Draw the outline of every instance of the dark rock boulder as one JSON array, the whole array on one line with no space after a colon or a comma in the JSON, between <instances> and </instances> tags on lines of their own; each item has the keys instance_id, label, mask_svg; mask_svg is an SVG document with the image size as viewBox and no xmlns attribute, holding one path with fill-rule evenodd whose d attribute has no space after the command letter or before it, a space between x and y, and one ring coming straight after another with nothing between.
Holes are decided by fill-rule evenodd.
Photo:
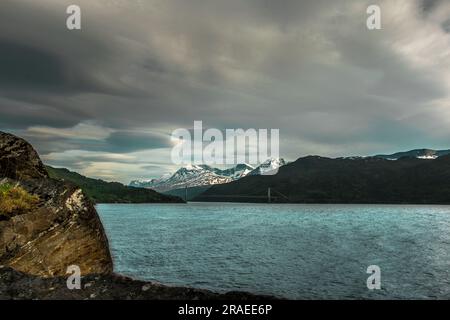
<instances>
[{"instance_id":1,"label":"dark rock boulder","mask_svg":"<svg viewBox=\"0 0 450 320\"><path fill-rule=\"evenodd\" d=\"M47 178L48 174L37 153L29 143L11 134L0 132L0 177L3 177L20 180L31 179Z\"/></svg>"},{"instance_id":2,"label":"dark rock boulder","mask_svg":"<svg viewBox=\"0 0 450 320\"><path fill-rule=\"evenodd\" d=\"M256 295L244 292L230 292L222 294L216 293L206 290L182 287L168 286L153 282L147 282L136 280L116 274L98 275L88 275L82 278L81 283L81 290L67 290L66 279L62 277L42 278L26 274L0 265L0 300L18 299L31 300L85 300L89 299L98 300L213 300L276 300L274 296Z\"/></svg>"},{"instance_id":3,"label":"dark rock boulder","mask_svg":"<svg viewBox=\"0 0 450 320\"><path fill-rule=\"evenodd\" d=\"M26 273L42 277L61 276L66 274L67 266L76 265L80 267L82 274L107 274L112 272L113 267L107 239L99 218L93 205L79 188L67 182L59 181L48 178L47 172L35 150L24 140L9 134L0 132L0 184L5 184L21 187L29 193L39 197L39 201L35 208L27 212L9 216L8 219L0 221L0 265L4 265Z\"/></svg>"}]
</instances>

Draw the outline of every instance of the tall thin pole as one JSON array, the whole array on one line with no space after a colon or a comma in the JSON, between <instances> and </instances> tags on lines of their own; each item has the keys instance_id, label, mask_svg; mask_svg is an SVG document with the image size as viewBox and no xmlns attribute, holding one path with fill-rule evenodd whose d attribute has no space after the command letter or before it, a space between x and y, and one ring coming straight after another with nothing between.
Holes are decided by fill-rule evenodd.
<instances>
[{"instance_id":1,"label":"tall thin pole","mask_svg":"<svg viewBox=\"0 0 450 320\"><path fill-rule=\"evenodd\" d=\"M187 203L188 199L188 193L187 186L185 186L185 200Z\"/></svg>"},{"instance_id":2,"label":"tall thin pole","mask_svg":"<svg viewBox=\"0 0 450 320\"><path fill-rule=\"evenodd\" d=\"M269 186L268 191L268 203L271 203L271 189Z\"/></svg>"}]
</instances>

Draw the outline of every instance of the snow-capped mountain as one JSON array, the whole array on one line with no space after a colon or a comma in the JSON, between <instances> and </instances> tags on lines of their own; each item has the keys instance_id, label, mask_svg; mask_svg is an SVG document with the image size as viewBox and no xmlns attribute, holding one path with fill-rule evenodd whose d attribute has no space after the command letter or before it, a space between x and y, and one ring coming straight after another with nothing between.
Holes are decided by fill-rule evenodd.
<instances>
[{"instance_id":1,"label":"snow-capped mountain","mask_svg":"<svg viewBox=\"0 0 450 320\"><path fill-rule=\"evenodd\" d=\"M161 192L177 189L212 185L228 183L242 178L248 175L268 175L274 173L280 167L286 164L285 160L280 158L275 159L269 159L257 167L255 168L247 164L239 164L234 167L227 169L220 169L205 165L190 165L180 168L173 174L164 176L158 179L140 180L134 180L129 185L133 187L149 188Z\"/></svg>"},{"instance_id":2,"label":"snow-capped mountain","mask_svg":"<svg viewBox=\"0 0 450 320\"><path fill-rule=\"evenodd\" d=\"M246 164L240 164L232 168L223 170L205 165L190 165L180 168L173 174L169 176L166 175L158 179L142 180L134 180L129 185L134 187L149 188L161 192L188 187L193 187L227 183L242 178L255 169L251 166Z\"/></svg>"},{"instance_id":3,"label":"snow-capped mountain","mask_svg":"<svg viewBox=\"0 0 450 320\"><path fill-rule=\"evenodd\" d=\"M420 159L425 159L432 160L442 156L450 154L450 150L442 150L422 149L414 149L416 150L412 150L403 152L398 152L393 154L387 155L378 155L374 157L376 157L383 158L389 160L397 160L403 157L412 157Z\"/></svg>"},{"instance_id":4,"label":"snow-capped mountain","mask_svg":"<svg viewBox=\"0 0 450 320\"><path fill-rule=\"evenodd\" d=\"M261 164L255 169L251 172L250 171L249 175L269 175L276 174L277 170L282 166L283 166L288 163L282 158L272 158L267 160Z\"/></svg>"},{"instance_id":5,"label":"snow-capped mountain","mask_svg":"<svg viewBox=\"0 0 450 320\"><path fill-rule=\"evenodd\" d=\"M246 176L247 175L255 169L254 167L249 165L250 164L238 164L238 165L232 168L223 170L217 169L215 169L219 171L217 173L223 176L230 177L233 181L241 178Z\"/></svg>"},{"instance_id":6,"label":"snow-capped mountain","mask_svg":"<svg viewBox=\"0 0 450 320\"><path fill-rule=\"evenodd\" d=\"M155 188L156 190L161 191L165 191L187 187L191 187L218 184L227 183L233 180L228 177L222 176L216 173L214 168L204 165L188 165L190 166L183 167L178 170L168 179L159 183Z\"/></svg>"},{"instance_id":7,"label":"snow-capped mountain","mask_svg":"<svg viewBox=\"0 0 450 320\"><path fill-rule=\"evenodd\" d=\"M150 188L153 186L157 185L163 181L164 181L170 178L173 175L170 173L166 173L159 178L153 179L142 179L134 180L129 183L129 186L133 187Z\"/></svg>"}]
</instances>

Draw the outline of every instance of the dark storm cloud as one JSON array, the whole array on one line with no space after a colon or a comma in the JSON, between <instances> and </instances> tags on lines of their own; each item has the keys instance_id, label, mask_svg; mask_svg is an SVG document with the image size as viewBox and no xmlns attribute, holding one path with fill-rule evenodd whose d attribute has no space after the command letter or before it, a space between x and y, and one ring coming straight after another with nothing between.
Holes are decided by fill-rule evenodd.
<instances>
[{"instance_id":1,"label":"dark storm cloud","mask_svg":"<svg viewBox=\"0 0 450 320\"><path fill-rule=\"evenodd\" d=\"M367 6L374 3L368 0L208 0L154 0L140 1L118 0L76 1L82 10L82 31L67 31L65 24L67 6L74 3L70 0L1 0L0 8L0 128L18 133L30 140L51 163L86 170L89 174L103 170L106 177L114 175L123 180L154 169L154 163L170 163L170 144L167 136L178 127L191 128L194 120L202 120L205 128L279 128L284 144L280 147L284 156L294 158L310 153L328 155L365 154L384 153L385 148L404 149L416 142L431 147L450 133L447 113L449 85L449 46L448 37L450 6L449 2L434 0L381 0L383 30L371 32L365 27ZM437 126L442 129L438 138L432 129Z\"/></svg>"},{"instance_id":2,"label":"dark storm cloud","mask_svg":"<svg viewBox=\"0 0 450 320\"><path fill-rule=\"evenodd\" d=\"M157 165L146 165L141 167L143 168L141 169L150 170L157 170L161 167Z\"/></svg>"},{"instance_id":3,"label":"dark storm cloud","mask_svg":"<svg viewBox=\"0 0 450 320\"><path fill-rule=\"evenodd\" d=\"M2 32L0 36L0 93L4 97L26 103L47 105L58 109L63 113L67 111L73 116L71 101L66 99L76 95L92 93L96 94L116 96L129 95L138 95L137 91L124 84L117 78L112 76L114 71L109 67L115 64L123 52L115 42L113 38L107 39L103 37L103 27L96 25L96 20L92 19L90 32L70 31L66 28L66 8L72 1L61 1L57 2L45 1L16 1L4 0L0 5L0 28ZM89 12L85 12L86 21L89 17ZM48 120L41 123L37 122L34 124L45 124ZM86 119L79 117L78 122ZM77 109L84 109L79 104ZM64 122L63 116L60 121Z\"/></svg>"},{"instance_id":4,"label":"dark storm cloud","mask_svg":"<svg viewBox=\"0 0 450 320\"><path fill-rule=\"evenodd\" d=\"M431 11L436 8L436 6L443 0L422 0L422 8L424 12L428 12Z\"/></svg>"},{"instance_id":5,"label":"dark storm cloud","mask_svg":"<svg viewBox=\"0 0 450 320\"><path fill-rule=\"evenodd\" d=\"M26 128L37 124L59 128L60 127L70 127L76 125L80 120L80 114L73 114L63 109L47 105L35 104L24 101L19 101L0 97L0 127L4 129L4 130L18 128Z\"/></svg>"},{"instance_id":6,"label":"dark storm cloud","mask_svg":"<svg viewBox=\"0 0 450 320\"><path fill-rule=\"evenodd\" d=\"M89 137L89 134L83 135L83 128L73 131L48 130L39 127L32 128L21 135L34 145L39 147L39 151L44 154L58 152L62 150L82 150L92 152L116 153L121 154L151 149L166 148L171 147L170 136L161 134L140 132L119 131L115 131L108 134L104 134L97 138L93 137Z\"/></svg>"},{"instance_id":7,"label":"dark storm cloud","mask_svg":"<svg viewBox=\"0 0 450 320\"><path fill-rule=\"evenodd\" d=\"M164 136L150 133L130 132L117 131L112 133L106 140L107 146L106 151L118 152L119 153L130 152L149 149L163 148L171 146L170 140L170 136Z\"/></svg>"},{"instance_id":8,"label":"dark storm cloud","mask_svg":"<svg viewBox=\"0 0 450 320\"><path fill-rule=\"evenodd\" d=\"M450 33L450 17L449 19L445 21L442 25L442 28L446 31L444 32Z\"/></svg>"},{"instance_id":9,"label":"dark storm cloud","mask_svg":"<svg viewBox=\"0 0 450 320\"><path fill-rule=\"evenodd\" d=\"M64 85L67 80L64 70L64 65L58 58L47 53L34 48L28 47L25 45L13 43L6 41L0 42L0 85L3 87L10 87L18 86L24 89L35 86L39 88L47 86L53 88Z\"/></svg>"},{"instance_id":10,"label":"dark storm cloud","mask_svg":"<svg viewBox=\"0 0 450 320\"><path fill-rule=\"evenodd\" d=\"M26 44L13 42L9 40L0 40L0 84L2 91L6 93L11 92L13 96L18 90L22 94L24 90L31 91L38 96L40 92L57 94L76 93L89 91L100 92L107 90L107 88L96 82L89 74L88 70L85 70L65 57L38 47L32 47Z\"/></svg>"}]
</instances>

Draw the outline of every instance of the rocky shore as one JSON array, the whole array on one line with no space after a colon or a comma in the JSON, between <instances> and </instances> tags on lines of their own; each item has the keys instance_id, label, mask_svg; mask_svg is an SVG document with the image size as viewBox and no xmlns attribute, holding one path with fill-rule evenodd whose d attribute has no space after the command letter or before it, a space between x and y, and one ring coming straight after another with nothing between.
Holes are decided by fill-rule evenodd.
<instances>
[{"instance_id":1,"label":"rocky shore","mask_svg":"<svg viewBox=\"0 0 450 320\"><path fill-rule=\"evenodd\" d=\"M193 299L235 299L244 300L267 299L268 297L236 292L221 294L197 289L165 286L161 284L139 281L113 273L113 264L106 235L100 220L92 203L83 193L80 188L70 183L49 178L48 174L37 153L29 143L22 139L10 134L0 132L0 185L5 190L16 189L34 199L32 207L24 205L21 211L12 206L10 212L0 212L0 299L150 299L154 300ZM70 290L67 285L67 268L73 265L79 266L81 273L81 288Z\"/></svg>"},{"instance_id":2,"label":"rocky shore","mask_svg":"<svg viewBox=\"0 0 450 320\"><path fill-rule=\"evenodd\" d=\"M270 297L254 295L242 292L229 292L224 294L220 294L205 290L196 289L181 287L173 287L156 283L140 281L112 273L105 275L89 275L82 277L81 281L82 285L80 290L74 289L70 291L67 287L65 277L54 277L46 278L38 277L16 271L12 268L0 266L0 300L9 300L13 299L18 300L81 300L257 300L274 299Z\"/></svg>"}]
</instances>

